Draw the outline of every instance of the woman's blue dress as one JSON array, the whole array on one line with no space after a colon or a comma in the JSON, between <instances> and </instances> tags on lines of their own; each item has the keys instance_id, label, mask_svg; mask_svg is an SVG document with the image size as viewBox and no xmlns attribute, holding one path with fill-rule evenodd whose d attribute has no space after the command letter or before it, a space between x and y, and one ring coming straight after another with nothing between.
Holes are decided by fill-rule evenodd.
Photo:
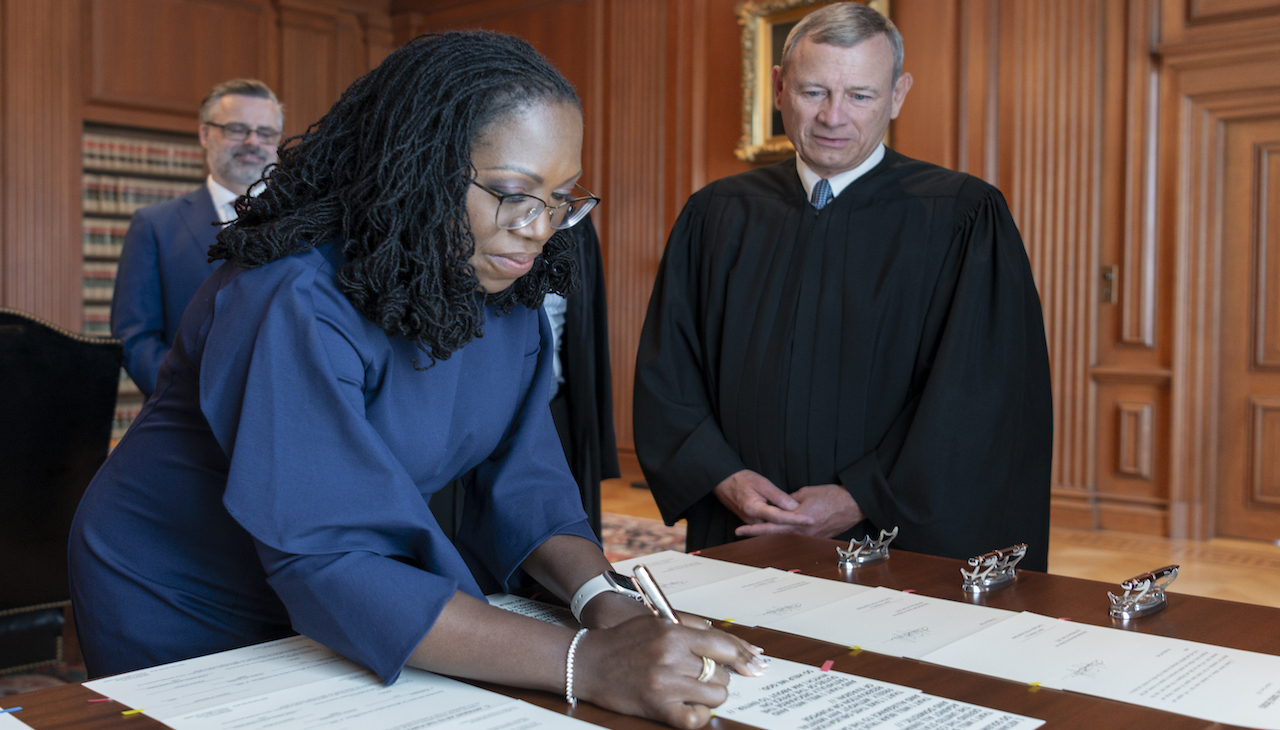
<instances>
[{"instance_id":1,"label":"woman's blue dress","mask_svg":"<svg viewBox=\"0 0 1280 730\"><path fill-rule=\"evenodd\" d=\"M506 316L487 308L483 335L434 366L413 341L388 335L356 311L334 281L344 258L330 243L251 270L228 264L211 276L188 308L151 400L91 483L78 510L70 545L73 604L85 659L91 676L118 673L298 633L307 635L392 681L456 590L478 597L519 581L518 565L552 535L571 534L594 540L547 406L552 369L545 316L519 305ZM465 513L456 548L442 533L428 507L429 496L455 478L469 474Z\"/></svg>"}]
</instances>

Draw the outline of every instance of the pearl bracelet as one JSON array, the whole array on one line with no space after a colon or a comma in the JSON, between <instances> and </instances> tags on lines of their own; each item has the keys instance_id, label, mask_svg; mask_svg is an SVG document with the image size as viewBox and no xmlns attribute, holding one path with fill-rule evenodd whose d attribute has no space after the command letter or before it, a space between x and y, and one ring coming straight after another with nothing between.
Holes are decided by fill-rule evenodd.
<instances>
[{"instance_id":1,"label":"pearl bracelet","mask_svg":"<svg viewBox=\"0 0 1280 730\"><path fill-rule=\"evenodd\" d=\"M583 628L576 633L569 646L566 663L566 687L565 694L566 700L571 707L576 708L577 699L574 695L573 688L575 652L580 641L589 629Z\"/></svg>"}]
</instances>

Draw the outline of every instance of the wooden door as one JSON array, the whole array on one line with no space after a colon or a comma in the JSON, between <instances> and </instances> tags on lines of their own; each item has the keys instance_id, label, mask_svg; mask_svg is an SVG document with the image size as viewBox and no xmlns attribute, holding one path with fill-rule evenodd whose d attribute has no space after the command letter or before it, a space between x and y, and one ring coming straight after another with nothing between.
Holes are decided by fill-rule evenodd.
<instances>
[{"instance_id":1,"label":"wooden door","mask_svg":"<svg viewBox=\"0 0 1280 730\"><path fill-rule=\"evenodd\" d=\"M1220 433L1217 512L1218 535L1270 540L1280 540L1280 108L1226 122L1224 129L1222 247L1220 374Z\"/></svg>"}]
</instances>

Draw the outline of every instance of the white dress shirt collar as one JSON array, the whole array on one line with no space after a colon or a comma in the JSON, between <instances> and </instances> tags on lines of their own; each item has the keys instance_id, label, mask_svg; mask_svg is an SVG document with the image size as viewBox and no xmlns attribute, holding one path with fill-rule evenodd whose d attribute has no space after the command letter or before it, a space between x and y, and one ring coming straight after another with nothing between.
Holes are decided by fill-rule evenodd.
<instances>
[{"instance_id":1,"label":"white dress shirt collar","mask_svg":"<svg viewBox=\"0 0 1280 730\"><path fill-rule=\"evenodd\" d=\"M885 156L885 145L881 142L872 153L863 162L853 169L838 174L828 178L833 197L838 197L840 193L854 181L875 167ZM813 188L822 177L815 172L797 155L796 159L798 173L806 193L806 199L811 199Z\"/></svg>"},{"instance_id":2,"label":"white dress shirt collar","mask_svg":"<svg viewBox=\"0 0 1280 730\"><path fill-rule=\"evenodd\" d=\"M211 196L219 221L225 225L237 217L234 208L234 203L238 195L215 181L210 174L206 181L207 188ZM254 198L264 189L264 185L258 184L249 189L249 195Z\"/></svg>"}]
</instances>

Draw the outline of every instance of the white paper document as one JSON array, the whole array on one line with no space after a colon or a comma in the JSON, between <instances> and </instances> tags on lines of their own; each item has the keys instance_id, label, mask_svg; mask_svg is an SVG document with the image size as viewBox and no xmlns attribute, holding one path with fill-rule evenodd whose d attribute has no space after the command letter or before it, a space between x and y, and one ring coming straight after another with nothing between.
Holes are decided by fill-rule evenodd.
<instances>
[{"instance_id":1,"label":"white paper document","mask_svg":"<svg viewBox=\"0 0 1280 730\"><path fill-rule=\"evenodd\" d=\"M761 625L766 621L774 621L812 610L871 589L865 586L818 578L771 568L766 568L668 596L674 607L678 610L718 620L731 620L743 626Z\"/></svg>"},{"instance_id":2,"label":"white paper document","mask_svg":"<svg viewBox=\"0 0 1280 730\"><path fill-rule=\"evenodd\" d=\"M0 714L0 730L31 730L30 726L20 720L11 713ZM13 706L21 706L16 704ZM15 699L11 697L10 699Z\"/></svg>"},{"instance_id":3,"label":"white paper document","mask_svg":"<svg viewBox=\"0 0 1280 730\"><path fill-rule=\"evenodd\" d=\"M857 647L888 655L917 658L1017 614L1014 612L903 592L880 587L804 612L777 619L769 618L759 622L760 626L846 646Z\"/></svg>"},{"instance_id":4,"label":"white paper document","mask_svg":"<svg viewBox=\"0 0 1280 730\"><path fill-rule=\"evenodd\" d=\"M366 671L327 648L301 635L288 638L168 664L84 683L84 687L136 709L143 708L146 714L162 722L169 718L242 700L259 697L295 686Z\"/></svg>"},{"instance_id":5,"label":"white paper document","mask_svg":"<svg viewBox=\"0 0 1280 730\"><path fill-rule=\"evenodd\" d=\"M824 672L815 667L774 658L765 676L756 678L733 675L729 686L730 698L712 712L716 715L769 730L870 730L877 728L911 728L925 730L1027 730L1041 726L1044 721L925 694L915 689L834 671Z\"/></svg>"},{"instance_id":6,"label":"white paper document","mask_svg":"<svg viewBox=\"0 0 1280 730\"><path fill-rule=\"evenodd\" d=\"M498 593L485 596L490 605L546 622L574 629L580 628L580 624L569 609L510 594Z\"/></svg>"},{"instance_id":7,"label":"white paper document","mask_svg":"<svg viewBox=\"0 0 1280 730\"><path fill-rule=\"evenodd\" d=\"M190 713L162 719L166 724L179 730L221 730L231 728L283 727L304 728L332 728L336 730L358 730L381 727L438 727L458 719L484 713L515 700L443 677L406 669L394 685L386 687L374 676L365 671L300 685Z\"/></svg>"},{"instance_id":8,"label":"white paper document","mask_svg":"<svg viewBox=\"0 0 1280 730\"><path fill-rule=\"evenodd\" d=\"M376 676L313 641L299 636L85 683L88 688L147 714L176 730L228 730L245 728L363 730L431 728L437 730L546 730L565 728L581 730L588 724L515 699L420 670L405 667L397 683L387 688Z\"/></svg>"},{"instance_id":9,"label":"white paper document","mask_svg":"<svg viewBox=\"0 0 1280 730\"><path fill-rule=\"evenodd\" d=\"M1225 723L1280 730L1280 657L1170 638L1060 620L1025 612L922 657L925 661L1027 683L1037 682L1048 686Z\"/></svg>"},{"instance_id":10,"label":"white paper document","mask_svg":"<svg viewBox=\"0 0 1280 730\"><path fill-rule=\"evenodd\" d=\"M614 570L630 576L635 565L644 564L667 596L761 570L760 568L673 551L664 551L650 555L628 559L614 564Z\"/></svg>"}]
</instances>

